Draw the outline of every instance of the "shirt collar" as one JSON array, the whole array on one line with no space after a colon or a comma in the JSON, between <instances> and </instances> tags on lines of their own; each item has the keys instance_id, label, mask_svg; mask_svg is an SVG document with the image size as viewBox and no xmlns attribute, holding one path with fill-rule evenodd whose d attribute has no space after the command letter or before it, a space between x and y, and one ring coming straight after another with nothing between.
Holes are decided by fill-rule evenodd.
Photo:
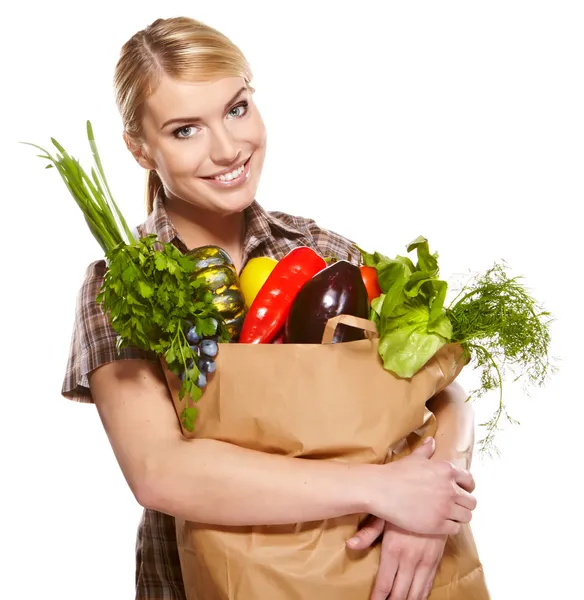
<instances>
[{"instance_id":1,"label":"shirt collar","mask_svg":"<svg viewBox=\"0 0 584 600\"><path fill-rule=\"evenodd\" d=\"M148 235L155 234L160 242L164 244L178 241L184 245L183 241L176 230L169 217L165 209L163 201L159 193L154 200L152 212L148 216L142 227L144 235Z\"/></svg>"},{"instance_id":2,"label":"shirt collar","mask_svg":"<svg viewBox=\"0 0 584 600\"><path fill-rule=\"evenodd\" d=\"M256 200L244 212L246 223L246 231L244 243L244 255L246 256L260 245L273 237L300 238L302 244L309 244L306 233L265 210ZM162 197L159 193L154 200L153 209L142 226L143 235L155 234L161 243L176 243L184 252L188 249L172 223L166 211Z\"/></svg>"}]
</instances>

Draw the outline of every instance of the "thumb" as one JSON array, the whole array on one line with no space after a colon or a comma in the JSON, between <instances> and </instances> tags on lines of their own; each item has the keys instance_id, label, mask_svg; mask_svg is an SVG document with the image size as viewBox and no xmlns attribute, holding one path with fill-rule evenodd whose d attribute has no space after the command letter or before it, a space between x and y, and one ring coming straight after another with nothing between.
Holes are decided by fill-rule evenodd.
<instances>
[{"instance_id":1,"label":"thumb","mask_svg":"<svg viewBox=\"0 0 584 600\"><path fill-rule=\"evenodd\" d=\"M428 458L432 456L435 450L435 440L431 437L427 437L421 445L416 448L411 454Z\"/></svg>"},{"instance_id":2,"label":"thumb","mask_svg":"<svg viewBox=\"0 0 584 600\"><path fill-rule=\"evenodd\" d=\"M360 550L370 547L383 532L385 524L384 520L377 517L363 527L350 539L346 543L351 549Z\"/></svg>"}]
</instances>

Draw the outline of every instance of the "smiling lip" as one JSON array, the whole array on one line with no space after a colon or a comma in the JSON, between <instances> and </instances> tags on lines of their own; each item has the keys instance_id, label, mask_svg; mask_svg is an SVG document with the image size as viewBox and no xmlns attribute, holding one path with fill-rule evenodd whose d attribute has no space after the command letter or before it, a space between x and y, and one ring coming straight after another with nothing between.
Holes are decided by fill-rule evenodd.
<instances>
[{"instance_id":1,"label":"smiling lip","mask_svg":"<svg viewBox=\"0 0 584 600\"><path fill-rule=\"evenodd\" d=\"M243 164L238 167L229 170L215 176L202 178L203 179L210 184L220 188L233 188L245 182L249 176L250 170L250 165L251 155ZM236 176L229 180L224 178L231 173L240 171ZM223 177L219 179L218 177Z\"/></svg>"}]
</instances>

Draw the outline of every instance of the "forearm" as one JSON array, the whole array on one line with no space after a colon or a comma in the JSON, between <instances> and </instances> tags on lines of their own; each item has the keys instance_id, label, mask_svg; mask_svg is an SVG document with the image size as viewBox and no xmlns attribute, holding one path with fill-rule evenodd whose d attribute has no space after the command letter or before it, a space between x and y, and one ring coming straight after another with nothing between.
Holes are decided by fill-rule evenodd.
<instances>
[{"instance_id":1,"label":"forearm","mask_svg":"<svg viewBox=\"0 0 584 600\"><path fill-rule=\"evenodd\" d=\"M427 406L435 415L437 422L437 429L435 437L436 443L436 450L432 459L446 460L463 469L470 469L474 444L474 412L471 402L466 402L467 395L462 387L458 383L454 382L428 402Z\"/></svg>"},{"instance_id":2,"label":"forearm","mask_svg":"<svg viewBox=\"0 0 584 600\"><path fill-rule=\"evenodd\" d=\"M230 526L282 524L326 519L366 511L366 504L360 496L362 487L362 466L330 461L299 459L257 452L214 440L201 440L180 441L159 454L160 459L156 464L145 500L148 507L191 521Z\"/></svg>"},{"instance_id":3,"label":"forearm","mask_svg":"<svg viewBox=\"0 0 584 600\"><path fill-rule=\"evenodd\" d=\"M223 525L282 524L324 519L367 511L369 498L364 495L375 490L375 483L386 479L379 474L382 465L353 465L330 461L301 459L249 450L216 440L202 439L185 440L181 435L171 397L160 367L145 361L115 361L98 369L91 375L90 384L100 416L121 469L138 502L143 506L192 521Z\"/></svg>"},{"instance_id":4,"label":"forearm","mask_svg":"<svg viewBox=\"0 0 584 600\"><path fill-rule=\"evenodd\" d=\"M183 438L166 381L159 366L142 359L111 362L95 370L90 377L91 391L101 419L120 467L137 500L142 506L190 521L226 526L273 525L324 520L350 514L371 513L386 520L412 523L403 517L412 511L412 503L436 496L437 482L446 478L445 486L450 495L452 478L464 476L449 469L436 471L429 467L430 445L419 449L415 458L407 457L412 470L409 475L403 460L385 465L344 463L339 461L302 459L250 450L216 440ZM424 529L433 532L448 515L443 514L443 502L437 504ZM426 506L424 516L430 514Z\"/></svg>"}]
</instances>

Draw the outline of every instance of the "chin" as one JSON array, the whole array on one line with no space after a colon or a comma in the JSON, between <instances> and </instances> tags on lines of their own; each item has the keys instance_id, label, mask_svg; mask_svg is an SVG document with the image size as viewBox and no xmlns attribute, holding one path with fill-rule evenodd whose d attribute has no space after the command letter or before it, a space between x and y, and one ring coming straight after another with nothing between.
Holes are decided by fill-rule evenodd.
<instances>
[{"instance_id":1,"label":"chin","mask_svg":"<svg viewBox=\"0 0 584 600\"><path fill-rule=\"evenodd\" d=\"M256 195L248 192L245 193L238 193L226 196L222 198L209 198L209 203L210 210L226 216L243 212L252 204Z\"/></svg>"}]
</instances>

